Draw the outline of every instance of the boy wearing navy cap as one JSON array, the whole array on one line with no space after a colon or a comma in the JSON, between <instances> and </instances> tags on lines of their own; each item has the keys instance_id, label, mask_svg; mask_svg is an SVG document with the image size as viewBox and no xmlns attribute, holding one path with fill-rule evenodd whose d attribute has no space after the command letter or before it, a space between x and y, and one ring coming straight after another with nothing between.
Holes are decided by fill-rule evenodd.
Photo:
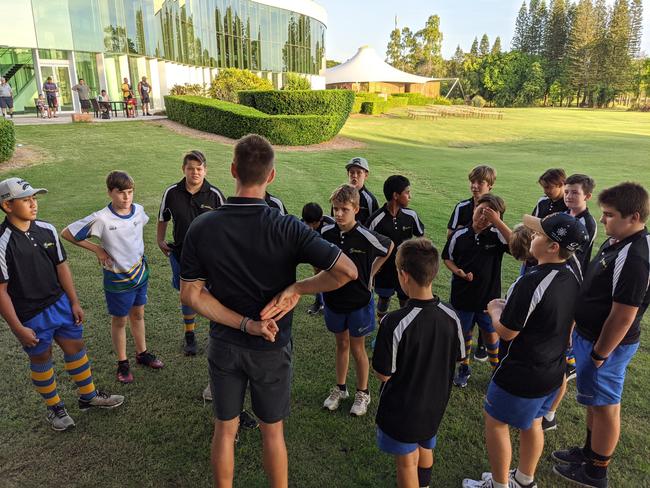
<instances>
[{"instance_id":1,"label":"boy wearing navy cap","mask_svg":"<svg viewBox=\"0 0 650 488\"><path fill-rule=\"evenodd\" d=\"M6 217L0 228L0 313L29 356L32 382L45 401L48 410L47 419L54 431L63 431L75 426L58 393L52 358L52 341L56 342L64 353L65 368L77 384L79 396L79 409L83 411L94 407L113 408L123 404L124 396L106 394L96 389L82 336L84 312L80 306L64 249L53 225L37 219L38 206L36 195L46 193L45 189L35 189L26 181L16 178L10 178L0 182L0 208L5 212Z\"/></svg>"},{"instance_id":2,"label":"boy wearing navy cap","mask_svg":"<svg viewBox=\"0 0 650 488\"><path fill-rule=\"evenodd\" d=\"M500 355L500 362L489 384L484 405L487 447L491 466L491 473L484 473L481 480L464 479L463 488L536 488L534 477L536 467L543 450L544 436L541 426L542 417L551 406L564 379L565 367L565 352L572 326L575 302L579 291L579 283L572 271L566 265L566 260L579 248L588 242L588 234L583 225L568 214L556 213L541 220L529 215L524 215L524 224L535 232L529 250L539 264L517 279L510 289L505 300L495 299L489 302L487 309L495 329L504 343ZM520 430L519 467L510 472L511 453L509 426Z\"/></svg>"}]
</instances>

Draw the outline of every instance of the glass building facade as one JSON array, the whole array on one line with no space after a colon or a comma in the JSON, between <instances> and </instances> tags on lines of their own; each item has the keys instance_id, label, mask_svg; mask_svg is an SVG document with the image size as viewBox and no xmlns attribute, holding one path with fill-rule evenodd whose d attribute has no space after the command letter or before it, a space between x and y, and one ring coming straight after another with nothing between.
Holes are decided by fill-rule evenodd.
<instances>
[{"instance_id":1,"label":"glass building facade","mask_svg":"<svg viewBox=\"0 0 650 488\"><path fill-rule=\"evenodd\" d=\"M174 84L193 83L209 83L219 68L230 67L248 69L270 79L277 85L281 84L282 73L293 72L308 75L316 85L324 84L318 75L324 67L325 53L326 15L322 7L310 0L275 0L263 1L241 0L0 0L0 11L5 19L0 34L0 76L5 76L26 108L48 75L58 82L63 109L77 104L69 89L82 77L90 87L93 95L98 94L100 89L106 89L113 100L120 97L119 85L126 76L134 86L145 75L153 86L154 102L161 103L161 98Z\"/></svg>"}]
</instances>

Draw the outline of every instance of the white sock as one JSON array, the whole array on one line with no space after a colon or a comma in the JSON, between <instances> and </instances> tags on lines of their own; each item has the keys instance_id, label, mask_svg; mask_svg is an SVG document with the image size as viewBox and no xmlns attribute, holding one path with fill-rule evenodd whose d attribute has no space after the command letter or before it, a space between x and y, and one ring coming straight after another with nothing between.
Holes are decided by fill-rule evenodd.
<instances>
[{"instance_id":1,"label":"white sock","mask_svg":"<svg viewBox=\"0 0 650 488\"><path fill-rule=\"evenodd\" d=\"M492 488L509 488L508 485L508 483L502 484L504 483L498 483L493 479L491 480L492 486Z\"/></svg>"},{"instance_id":2,"label":"white sock","mask_svg":"<svg viewBox=\"0 0 650 488\"><path fill-rule=\"evenodd\" d=\"M554 411L549 411L544 416L545 419L550 422L554 420L556 412Z\"/></svg>"},{"instance_id":3,"label":"white sock","mask_svg":"<svg viewBox=\"0 0 650 488\"><path fill-rule=\"evenodd\" d=\"M514 477L517 482L522 485L528 485L532 483L534 479L533 476L530 476L521 472L517 467Z\"/></svg>"}]
</instances>

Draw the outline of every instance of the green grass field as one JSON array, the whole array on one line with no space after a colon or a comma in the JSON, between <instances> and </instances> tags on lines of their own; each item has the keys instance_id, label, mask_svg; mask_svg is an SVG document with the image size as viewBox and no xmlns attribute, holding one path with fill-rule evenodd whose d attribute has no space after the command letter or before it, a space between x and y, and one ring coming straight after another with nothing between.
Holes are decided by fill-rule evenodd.
<instances>
[{"instance_id":1,"label":"green grass field","mask_svg":"<svg viewBox=\"0 0 650 488\"><path fill-rule=\"evenodd\" d=\"M197 331L201 352L196 358L186 358L181 351L183 329L176 294L169 285L170 266L155 244L155 221L163 189L181 178L180 163L183 153L196 147L208 155L208 179L230 195L235 188L229 170L232 147L178 135L153 123L135 123L16 127L18 142L43 152L40 163L17 171L0 169L0 178L17 175L51 191L40 199L39 217L52 222L59 229L107 204L103 178L112 169L125 169L136 179L136 201L143 204L151 219L144 236L152 274L146 316L149 348L167 363L162 371L150 371L134 366L135 383L127 386L117 384L101 281L101 271L93 255L69 244L66 248L86 317L85 336L94 369L95 382L102 388L126 395L127 401L119 410L79 413L73 384L64 370L60 350L54 351L60 391L78 427L61 435L51 431L44 418L44 405L30 384L27 358L6 325L0 328L0 487L88 486L154 486L159 487L208 486L210 482L209 449L212 410L199 397L207 381L207 322L200 319ZM650 188L650 119L648 114L548 109L512 109L502 121L468 120L413 121L403 117L356 117L349 120L342 135L366 142L366 149L319 152L277 152L278 177L271 189L296 215L306 201L319 201L324 207L331 190L346 179L344 163L356 154L368 158L372 170L368 185L380 199L383 179L398 172L412 179L413 207L420 213L429 237L442 249L446 224L454 204L468 195L467 171L477 163L488 163L498 169L495 191L509 205L504 219L512 226L532 209L541 193L536 181L545 168L559 166L595 177L598 190L624 180L636 180ZM389 487L395 485L393 460L375 448L374 427L378 382L371 378L372 405L366 418L350 418L348 403L337 413L324 412L320 407L334 381L334 341L320 318L307 317L308 297L301 301L294 318L295 369L292 396L292 416L286 421L291 487ZM489 468L483 439L482 400L489 376L488 364L477 364L468 388L454 391L439 433L432 487L459 487L463 477L476 477ZM649 339L645 331L639 352L629 368L624 397L622 438L610 471L611 487L650 486ZM584 442L584 412L575 401L574 383L558 413L559 430L549 433L537 476L539 486L565 486L552 473L548 455L552 449ZM244 432L236 449L236 487L265 487L259 431ZM508 256L504 258L503 290L517 275L518 263ZM436 293L448 300L450 274L444 269L434 284ZM301 277L310 274L307 266L300 268ZM600 217L597 205L590 204L593 214ZM132 339L128 341L129 355L134 354ZM603 242L602 225L596 243ZM354 387L353 370L347 385Z\"/></svg>"}]
</instances>

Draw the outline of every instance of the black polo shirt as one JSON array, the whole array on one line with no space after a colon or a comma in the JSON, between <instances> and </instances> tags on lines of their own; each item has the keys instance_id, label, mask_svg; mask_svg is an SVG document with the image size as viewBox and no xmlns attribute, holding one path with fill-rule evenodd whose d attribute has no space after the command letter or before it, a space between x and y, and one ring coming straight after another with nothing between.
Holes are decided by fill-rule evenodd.
<instances>
[{"instance_id":1,"label":"black polo shirt","mask_svg":"<svg viewBox=\"0 0 650 488\"><path fill-rule=\"evenodd\" d=\"M162 222L173 220L173 242L170 246L175 254L180 257L183 242L186 233L192 221L201 214L219 208L225 201L225 197L219 189L205 180L198 192L191 194L186 187L186 180L184 177L181 181L167 188L164 193L161 202L158 220Z\"/></svg>"},{"instance_id":2,"label":"black polo shirt","mask_svg":"<svg viewBox=\"0 0 650 488\"><path fill-rule=\"evenodd\" d=\"M185 281L205 281L209 292L228 308L254 319L259 319L260 312L273 297L296 281L296 265L306 262L320 269L328 270L335 264L341 252L337 247L327 242L293 216L283 216L276 210L269 207L263 199L231 197L219 209L199 216L190 226L184 242L181 263L181 279ZM257 350L283 348L291 338L292 311L278 321L279 331L273 343L212 321L210 334L213 339Z\"/></svg>"},{"instance_id":3,"label":"black polo shirt","mask_svg":"<svg viewBox=\"0 0 650 488\"><path fill-rule=\"evenodd\" d=\"M442 255L443 259L452 261L466 273L473 272L473 278L471 282L454 275L452 277L450 301L456 310L481 312L485 310L489 301L501 297L501 267L503 254L509 251L507 241L497 229L491 226L478 234L474 233L473 226L457 229L445 244Z\"/></svg>"},{"instance_id":4,"label":"black polo shirt","mask_svg":"<svg viewBox=\"0 0 650 488\"><path fill-rule=\"evenodd\" d=\"M472 198L460 201L455 207L450 217L447 228L450 230L454 230L471 225L474 208L474 199Z\"/></svg>"},{"instance_id":5,"label":"black polo shirt","mask_svg":"<svg viewBox=\"0 0 650 488\"><path fill-rule=\"evenodd\" d=\"M437 297L431 300L409 300L404 308L390 313L385 316L378 331L372 362L375 371L390 378L384 385L380 396L376 419L377 426L387 434L400 442L411 443L427 440L436 435L449 399L456 361L465 355L462 331L457 315L450 306L442 303Z\"/></svg>"},{"instance_id":6,"label":"black polo shirt","mask_svg":"<svg viewBox=\"0 0 650 488\"><path fill-rule=\"evenodd\" d=\"M322 227L321 235L324 239L340 248L356 265L358 272L358 278L335 290L323 294L324 301L327 307L338 313L348 313L367 306L372 296L370 278L372 266L376 259L386 256L390 247L390 239L376 232L369 230L357 222L349 232L342 232L336 223Z\"/></svg>"},{"instance_id":7,"label":"black polo shirt","mask_svg":"<svg viewBox=\"0 0 650 488\"><path fill-rule=\"evenodd\" d=\"M403 208L399 209L397 214L394 218L388 210L388 205L386 203L368 219L368 228L390 238L394 244L396 249L403 242L415 236L419 237L424 235L424 225L419 218L416 212L409 208ZM397 278L397 273L395 265L395 258L396 252L393 252L382 266L375 278L375 285L380 288L396 288L399 284Z\"/></svg>"},{"instance_id":8,"label":"black polo shirt","mask_svg":"<svg viewBox=\"0 0 650 488\"><path fill-rule=\"evenodd\" d=\"M59 283L56 266L66 261L66 254L54 226L44 221L34 220L26 233L13 226L6 217L4 221L0 226L0 283L8 283L7 290L20 321L24 322L32 318L57 301L64 291Z\"/></svg>"},{"instance_id":9,"label":"black polo shirt","mask_svg":"<svg viewBox=\"0 0 650 488\"><path fill-rule=\"evenodd\" d=\"M271 208L275 208L279 210L282 215L288 215L289 213L282 201L278 198L274 196L267 192L266 191L265 201Z\"/></svg>"},{"instance_id":10,"label":"black polo shirt","mask_svg":"<svg viewBox=\"0 0 650 488\"><path fill-rule=\"evenodd\" d=\"M650 237L647 228L621 241L613 243L610 238L602 245L587 269L582 287L577 301L575 316L577 331L588 340L595 341L599 338L603 325L610 313L613 302L638 307L638 311L632 325L620 344L632 344L640 341L640 322L650 301L648 286L650 282Z\"/></svg>"},{"instance_id":11,"label":"black polo shirt","mask_svg":"<svg viewBox=\"0 0 650 488\"><path fill-rule=\"evenodd\" d=\"M553 213L562 212L566 212L568 209L564 201L563 197L555 201L546 196L542 196L538 201L535 207L532 212L532 215L541 219Z\"/></svg>"},{"instance_id":12,"label":"black polo shirt","mask_svg":"<svg viewBox=\"0 0 650 488\"><path fill-rule=\"evenodd\" d=\"M565 263L537 265L512 284L506 299L506 304L500 319L503 326L519 333L512 341L502 341L499 350L500 361L492 380L499 386L513 395L529 398L538 398L549 394L561 385L565 372L565 355L573 321L575 303L579 290L579 282Z\"/></svg>"},{"instance_id":13,"label":"black polo shirt","mask_svg":"<svg viewBox=\"0 0 650 488\"><path fill-rule=\"evenodd\" d=\"M589 238L589 242L585 245L583 249L578 249L574 254L570 260L573 261L572 266L579 268L583 276L585 274L591 259L593 244L595 240L597 231L597 224L594 218L590 213L588 209L586 209L575 217L575 218L584 225L588 233ZM566 212L570 214L570 210Z\"/></svg>"}]
</instances>

